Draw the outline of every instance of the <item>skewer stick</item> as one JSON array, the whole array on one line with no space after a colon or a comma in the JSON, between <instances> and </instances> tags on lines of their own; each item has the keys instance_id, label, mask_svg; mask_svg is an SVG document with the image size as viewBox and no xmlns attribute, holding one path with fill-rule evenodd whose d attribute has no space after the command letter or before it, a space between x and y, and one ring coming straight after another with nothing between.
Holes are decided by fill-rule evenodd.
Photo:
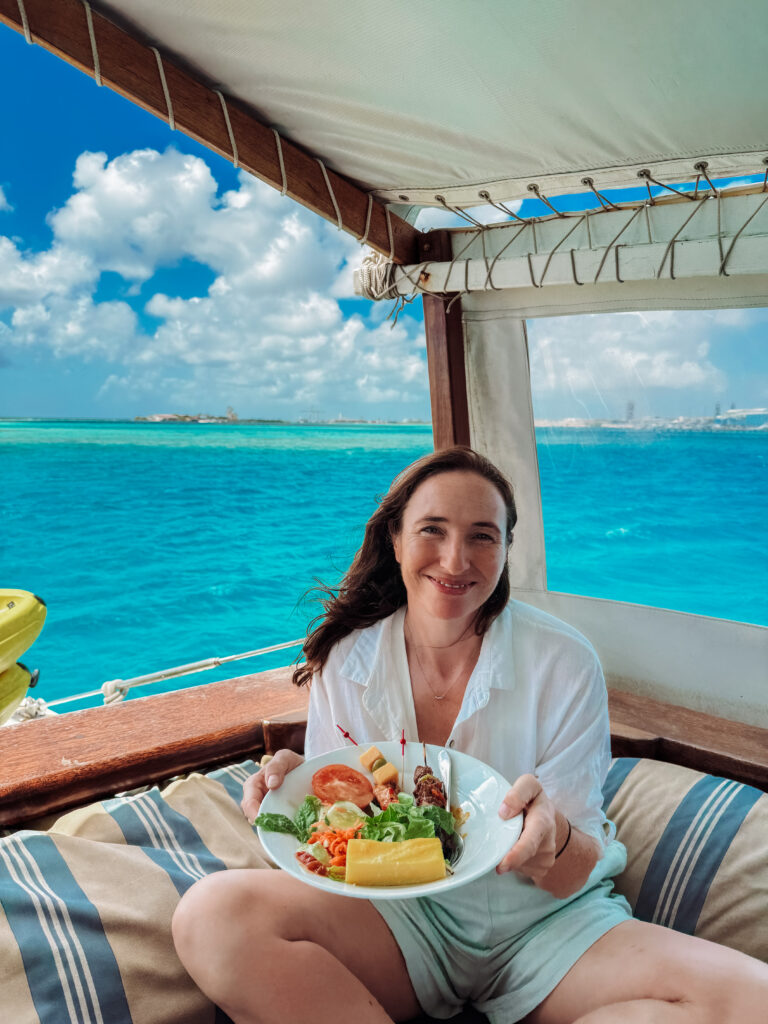
<instances>
[{"instance_id":1,"label":"skewer stick","mask_svg":"<svg viewBox=\"0 0 768 1024\"><path fill-rule=\"evenodd\" d=\"M350 734L349 732L345 730L342 726L337 723L337 727L341 732L343 736L347 739L354 745L359 745Z\"/></svg>"},{"instance_id":2,"label":"skewer stick","mask_svg":"<svg viewBox=\"0 0 768 1024\"><path fill-rule=\"evenodd\" d=\"M403 728L401 736L402 765L401 782L400 791L403 792L405 788L405 749L406 743L404 730Z\"/></svg>"}]
</instances>

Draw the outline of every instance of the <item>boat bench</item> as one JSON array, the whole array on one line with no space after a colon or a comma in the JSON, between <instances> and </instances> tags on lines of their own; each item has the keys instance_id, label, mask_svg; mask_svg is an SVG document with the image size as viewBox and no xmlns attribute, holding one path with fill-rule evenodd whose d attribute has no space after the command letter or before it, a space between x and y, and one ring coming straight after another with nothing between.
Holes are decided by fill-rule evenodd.
<instances>
[{"instance_id":1,"label":"boat bench","mask_svg":"<svg viewBox=\"0 0 768 1024\"><path fill-rule=\"evenodd\" d=\"M112 1024L223 1024L228 1019L202 996L175 957L169 922L180 896L199 877L226 868L271 868L256 837L238 809L242 786L264 752L284 746L302 749L304 709L279 708L254 731L254 695L251 691L252 756L238 752L233 764L180 774L175 779L119 795L94 794L73 804L78 786L71 781L73 759L81 762L80 792L100 786L89 766L88 744L106 746L104 722L119 722L126 727L112 734L112 748L120 747L125 763L120 770L112 761L111 776L168 778L162 767L193 755L170 750L164 760L147 724L161 706L176 702L209 714L208 732L220 729L209 686L188 697L176 693L50 720L63 740L53 747L47 720L0 730L0 812L6 811L6 834L0 833L0 963L4 966L2 995L7 1018L18 1024L60 1024L64 1020L106 1021ZM741 748L705 754L707 758L728 757L735 772L717 774L644 756L660 752L683 759L695 757L696 745L684 728L675 736L668 708L662 729L654 727L652 704L643 720L633 702L611 696L616 754L605 787L605 807L628 851L628 865L615 882L639 917L730 945L768 962L768 931L764 926L768 895L768 863L764 843L768 832L768 801L759 760L768 756L765 731L709 719L708 730L720 736L733 726L742 740ZM70 772L70 790L57 796L53 783L30 775L26 789L21 776L23 738L54 774L58 770ZM132 731L144 717L144 768L131 767ZM198 755L215 763L226 746L198 739ZM52 813L32 819L31 786ZM236 747L245 743L232 705L227 713ZM478 1024L484 1019L471 1009L454 1019L457 1024ZM188 733L198 728L191 710L186 720ZM176 736L176 725L165 722L165 735ZM92 731L95 720L102 724L98 738ZM622 713L633 723L622 727Z\"/></svg>"}]
</instances>

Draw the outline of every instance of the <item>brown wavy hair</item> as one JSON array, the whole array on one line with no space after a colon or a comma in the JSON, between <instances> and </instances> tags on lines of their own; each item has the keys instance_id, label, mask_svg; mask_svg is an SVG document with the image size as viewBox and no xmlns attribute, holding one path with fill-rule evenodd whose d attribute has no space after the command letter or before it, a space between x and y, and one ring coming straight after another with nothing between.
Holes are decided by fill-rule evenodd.
<instances>
[{"instance_id":1,"label":"brown wavy hair","mask_svg":"<svg viewBox=\"0 0 768 1024\"><path fill-rule=\"evenodd\" d=\"M302 651L305 661L294 669L293 681L298 687L309 683L313 675L322 669L334 645L354 630L367 627L388 616L407 603L407 596L391 538L401 531L403 512L416 488L431 476L446 472L475 472L497 487L506 507L506 546L512 544L512 533L517 517L512 487L507 478L488 459L466 446L456 446L425 455L397 476L366 525L362 544L337 589L321 586L317 588L324 611L311 623ZM475 626L476 633L481 636L508 602L510 594L508 567L506 561L495 590L478 611Z\"/></svg>"}]
</instances>

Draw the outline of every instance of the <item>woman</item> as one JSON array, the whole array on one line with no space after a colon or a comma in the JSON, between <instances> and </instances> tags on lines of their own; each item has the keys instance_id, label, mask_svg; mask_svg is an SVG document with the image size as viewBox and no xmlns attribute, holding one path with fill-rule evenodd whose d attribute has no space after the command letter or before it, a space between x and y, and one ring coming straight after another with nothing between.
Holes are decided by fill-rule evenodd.
<instances>
[{"instance_id":1,"label":"woman","mask_svg":"<svg viewBox=\"0 0 768 1024\"><path fill-rule=\"evenodd\" d=\"M571 1024L697 1022L757 1024L768 1000L768 968L740 953L632 919L625 900L611 895L610 878L622 869L626 855L602 815L600 788L610 758L605 686L594 650L574 629L509 597L507 557L516 516L510 484L492 464L470 449L459 447L428 455L401 473L366 527L364 541L337 594L326 601L325 615L304 646L306 664L295 670L296 683L312 683L305 750L309 757L339 747L338 721L362 743L405 736L480 756L514 782L498 811L503 818L525 812L523 833L495 871L440 898L369 902L325 892L276 871L230 871L207 877L185 894L174 917L174 935L180 957L201 988L237 1022L407 1021L423 1011L447 1019L470 1000L496 1024ZM247 785L242 809L252 821L265 794L303 759L282 750Z\"/></svg>"}]
</instances>

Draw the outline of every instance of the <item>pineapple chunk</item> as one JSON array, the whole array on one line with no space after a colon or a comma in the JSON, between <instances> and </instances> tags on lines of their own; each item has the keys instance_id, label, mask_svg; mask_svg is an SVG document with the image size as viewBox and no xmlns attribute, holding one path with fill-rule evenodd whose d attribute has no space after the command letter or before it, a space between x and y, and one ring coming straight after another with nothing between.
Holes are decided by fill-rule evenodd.
<instances>
[{"instance_id":1,"label":"pineapple chunk","mask_svg":"<svg viewBox=\"0 0 768 1024\"><path fill-rule=\"evenodd\" d=\"M396 767L388 762L373 772L374 778L377 784L386 784L391 782L397 784L398 780L398 771Z\"/></svg>"},{"instance_id":2,"label":"pineapple chunk","mask_svg":"<svg viewBox=\"0 0 768 1024\"><path fill-rule=\"evenodd\" d=\"M368 771L372 771L372 767L375 762L383 756L376 746L372 746L366 751L360 755L359 760L364 769Z\"/></svg>"}]
</instances>

